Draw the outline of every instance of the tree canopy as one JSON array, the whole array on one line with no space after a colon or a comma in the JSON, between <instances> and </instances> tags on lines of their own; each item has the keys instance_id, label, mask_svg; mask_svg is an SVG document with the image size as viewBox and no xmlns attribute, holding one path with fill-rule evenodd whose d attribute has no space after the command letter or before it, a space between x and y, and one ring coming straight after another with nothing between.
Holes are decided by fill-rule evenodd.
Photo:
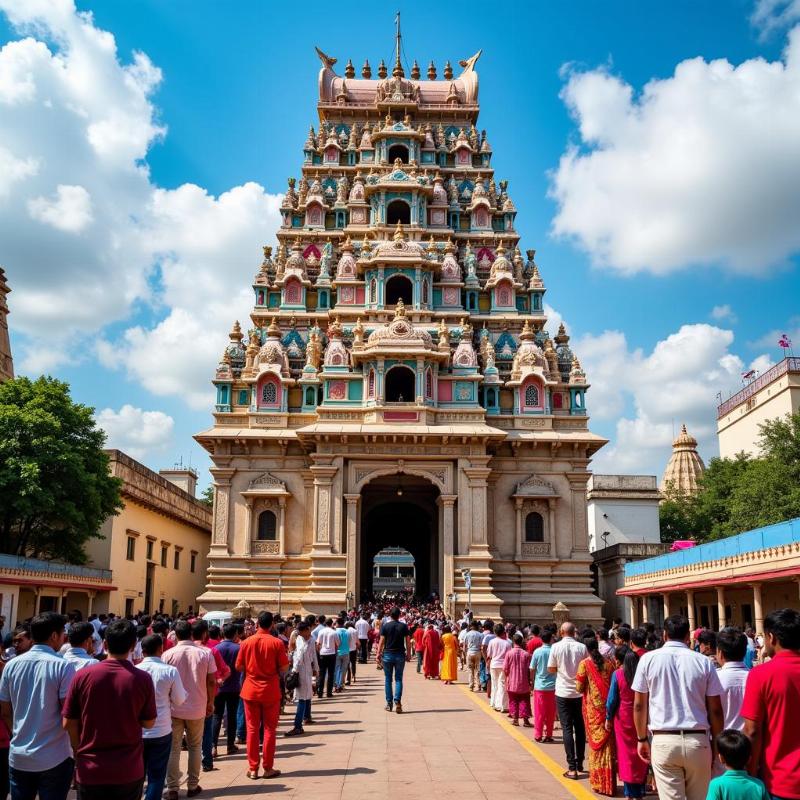
<instances>
[{"instance_id":1,"label":"tree canopy","mask_svg":"<svg viewBox=\"0 0 800 800\"><path fill-rule=\"evenodd\" d=\"M800 516L800 412L768 421L760 425L759 454L756 458L740 452L734 459L713 458L700 480L699 493L692 497L681 496L667 487L666 498L660 508L661 537L664 542L692 538L701 541L720 539L760 527Z\"/></svg>"},{"instance_id":2,"label":"tree canopy","mask_svg":"<svg viewBox=\"0 0 800 800\"><path fill-rule=\"evenodd\" d=\"M34 381L23 376L0 384L0 551L12 554L85 563L84 545L91 537L101 538L100 528L107 517L118 513L122 509L121 481L109 474L109 459L104 451L105 433L96 427L92 408L73 402L68 384L49 377L41 377Z\"/></svg>"}]
</instances>

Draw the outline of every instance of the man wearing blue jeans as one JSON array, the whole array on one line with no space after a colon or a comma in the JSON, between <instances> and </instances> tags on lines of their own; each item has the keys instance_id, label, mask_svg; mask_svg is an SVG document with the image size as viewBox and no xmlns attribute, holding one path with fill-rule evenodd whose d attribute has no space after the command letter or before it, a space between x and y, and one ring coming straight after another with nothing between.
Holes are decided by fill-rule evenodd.
<instances>
[{"instance_id":1,"label":"man wearing blue jeans","mask_svg":"<svg viewBox=\"0 0 800 800\"><path fill-rule=\"evenodd\" d=\"M402 706L403 672L405 664L411 657L409 629L405 623L399 621L400 615L400 608L394 607L390 613L390 621L383 624L380 631L380 640L377 654L377 658L383 665L385 680L386 710L390 712L394 709L398 713L402 713Z\"/></svg>"}]
</instances>

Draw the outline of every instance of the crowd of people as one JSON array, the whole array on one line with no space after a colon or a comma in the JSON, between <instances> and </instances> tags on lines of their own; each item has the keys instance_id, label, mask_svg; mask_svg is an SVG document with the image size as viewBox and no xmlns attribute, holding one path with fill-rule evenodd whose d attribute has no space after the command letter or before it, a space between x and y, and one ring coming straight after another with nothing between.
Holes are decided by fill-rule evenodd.
<instances>
[{"instance_id":1,"label":"crowd of people","mask_svg":"<svg viewBox=\"0 0 800 800\"><path fill-rule=\"evenodd\" d=\"M551 744L560 731L566 760L565 780L587 779L596 794L637 798L653 791L666 800L800 800L800 730L791 723L800 716L800 613L786 608L766 617L763 637L731 627L691 632L684 616L668 617L662 630L630 627L616 620L606 628L577 627L572 623L517 626L495 620L449 619L435 596L424 601L409 595L368 599L332 618L325 615L283 619L264 610L257 618L231 620L220 628L194 615L89 618L46 612L19 626L8 637L0 669L0 798L64 800L73 786L82 800L177 799L185 782L187 798L202 794L201 773L214 770L224 729L225 755L234 755L245 744L248 779L276 778L275 749L282 712L290 721L283 736L302 736L315 721L311 706L344 692L370 660L383 673L386 712L403 713L404 670L409 663L425 678L449 686L462 680L515 726L531 728L533 741ZM181 773L181 752L187 751L186 776Z\"/></svg>"},{"instance_id":2,"label":"crowd of people","mask_svg":"<svg viewBox=\"0 0 800 800\"><path fill-rule=\"evenodd\" d=\"M567 768L562 777L573 781L586 777L596 794L615 796L619 780L624 797L639 798L651 792L666 800L800 800L800 729L792 723L800 717L800 611L781 609L764 618L764 636L733 627L690 630L689 620L679 615L669 617L660 631L652 624L635 629L615 619L607 628L577 627L572 623L519 626L472 618L468 611L457 624L445 617L438 603L424 605L402 598L393 610L384 607L378 654L380 660L384 641L393 643L396 653L413 648L418 673L447 685L454 683L460 666L471 691L484 693L495 712L507 714L512 725L532 728L535 742L553 742L556 717L560 727ZM391 687L391 675L386 669L386 709L400 708L403 685ZM370 619L381 611L369 608ZM404 646L396 627L407 637Z\"/></svg>"}]
</instances>

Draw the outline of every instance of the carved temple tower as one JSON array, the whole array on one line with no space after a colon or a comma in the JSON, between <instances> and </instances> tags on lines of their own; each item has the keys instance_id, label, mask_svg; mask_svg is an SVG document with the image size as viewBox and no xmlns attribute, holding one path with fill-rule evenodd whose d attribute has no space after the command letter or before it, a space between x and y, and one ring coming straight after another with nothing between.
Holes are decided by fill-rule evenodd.
<instances>
[{"instance_id":1,"label":"carved temple tower","mask_svg":"<svg viewBox=\"0 0 800 800\"><path fill-rule=\"evenodd\" d=\"M214 379L217 396L213 427L195 437L211 454L216 492L208 587L200 602L207 609L231 608L244 598L254 607L281 608L333 613L371 589L374 556L385 547L403 547L414 556L417 592L437 592L452 610L467 604L464 570L470 570L472 606L477 613L515 619L550 619L553 603L563 600L577 620L599 620L600 601L591 593L585 498L589 459L606 441L588 431L585 375L562 326L551 338L543 310L544 284L531 249L522 257L507 180L495 180L492 149L486 131L478 130L478 54L465 61L458 77L447 62L441 80L432 62L424 80L415 61L408 78L398 56L390 77L382 61L374 78L368 61L357 79L352 61L338 75L334 60L320 51L318 125L307 133L299 179L289 178L276 251L267 245L253 285L252 325L246 333L235 322Z\"/></svg>"},{"instance_id":2,"label":"carved temple tower","mask_svg":"<svg viewBox=\"0 0 800 800\"><path fill-rule=\"evenodd\" d=\"M0 267L0 382L14 377L13 364L7 320L9 310L6 297L11 291L7 284L4 270Z\"/></svg>"}]
</instances>

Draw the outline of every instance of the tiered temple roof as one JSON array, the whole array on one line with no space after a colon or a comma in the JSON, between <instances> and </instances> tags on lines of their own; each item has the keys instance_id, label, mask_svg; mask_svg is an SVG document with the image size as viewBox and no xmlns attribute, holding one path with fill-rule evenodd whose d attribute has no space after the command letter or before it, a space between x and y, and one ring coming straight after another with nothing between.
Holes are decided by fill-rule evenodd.
<instances>
[{"instance_id":1,"label":"tiered temple roof","mask_svg":"<svg viewBox=\"0 0 800 800\"><path fill-rule=\"evenodd\" d=\"M660 488L661 493L667 495L672 494L686 496L697 494L699 486L699 480L706 469L697 449L697 440L687 432L686 424L682 424L680 433L673 442L673 451L662 477Z\"/></svg>"}]
</instances>

